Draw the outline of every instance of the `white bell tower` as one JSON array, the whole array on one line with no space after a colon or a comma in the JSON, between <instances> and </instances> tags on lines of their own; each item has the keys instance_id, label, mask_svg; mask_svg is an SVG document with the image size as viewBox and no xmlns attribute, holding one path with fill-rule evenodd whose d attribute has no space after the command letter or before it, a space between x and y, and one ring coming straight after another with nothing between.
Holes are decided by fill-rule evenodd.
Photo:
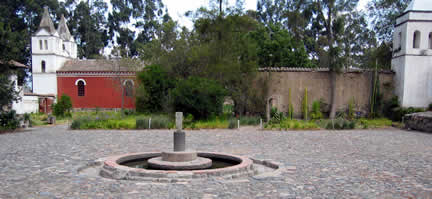
<instances>
[{"instance_id":1,"label":"white bell tower","mask_svg":"<svg viewBox=\"0 0 432 199\"><path fill-rule=\"evenodd\" d=\"M395 73L395 93L399 98L400 106L407 107L427 107L432 101L432 0L413 0L403 14L397 18L393 39L393 49L392 68Z\"/></svg>"},{"instance_id":2,"label":"white bell tower","mask_svg":"<svg viewBox=\"0 0 432 199\"><path fill-rule=\"evenodd\" d=\"M61 68L66 61L77 57L77 46L73 38L70 33L63 16L62 17L57 30L55 28L49 14L48 7L45 6L43 16L38 29L32 37L32 64L33 86L33 93L47 95L52 94L57 96L57 84L56 71Z\"/></svg>"}]
</instances>

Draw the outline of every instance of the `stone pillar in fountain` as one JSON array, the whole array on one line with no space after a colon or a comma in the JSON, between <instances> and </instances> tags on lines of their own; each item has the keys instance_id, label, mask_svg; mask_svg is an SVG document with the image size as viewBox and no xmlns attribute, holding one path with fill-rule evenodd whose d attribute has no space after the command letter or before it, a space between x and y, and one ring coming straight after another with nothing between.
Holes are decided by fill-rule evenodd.
<instances>
[{"instance_id":1,"label":"stone pillar in fountain","mask_svg":"<svg viewBox=\"0 0 432 199\"><path fill-rule=\"evenodd\" d=\"M176 129L177 129L174 133L174 151L177 152L181 152L186 150L186 136L184 131L182 131L183 125L182 126L183 120L183 113L181 112L176 112L175 117L176 115Z\"/></svg>"},{"instance_id":2,"label":"stone pillar in fountain","mask_svg":"<svg viewBox=\"0 0 432 199\"><path fill-rule=\"evenodd\" d=\"M161 157L157 157L149 159L148 162L149 168L168 170L190 170L203 169L210 168L212 164L212 160L208 158L198 157L197 152L193 151L186 151L186 136L184 131L182 131L183 125L183 112L176 112L176 130L174 133L174 152L162 152Z\"/></svg>"}]
</instances>

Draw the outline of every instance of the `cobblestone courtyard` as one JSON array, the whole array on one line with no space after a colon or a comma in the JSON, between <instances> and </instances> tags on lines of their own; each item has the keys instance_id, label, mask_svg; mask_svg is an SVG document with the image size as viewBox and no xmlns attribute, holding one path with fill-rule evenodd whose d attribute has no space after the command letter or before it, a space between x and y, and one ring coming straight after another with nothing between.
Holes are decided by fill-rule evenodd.
<instances>
[{"instance_id":1,"label":"cobblestone courtyard","mask_svg":"<svg viewBox=\"0 0 432 199\"><path fill-rule=\"evenodd\" d=\"M39 128L25 132L0 135L0 198L410 198L425 198L432 197L432 134L393 129L362 131L307 131L285 132L259 131L251 129L233 130L187 131L188 148L200 151L216 151L248 156L259 159L271 159L296 168L296 172L288 172L281 175L262 179L252 177L243 179L195 181L188 183L158 183L127 181L119 181L79 174L76 170L90 162L102 157L134 152L172 150L172 131L75 131L67 130L66 126Z\"/></svg>"}]
</instances>

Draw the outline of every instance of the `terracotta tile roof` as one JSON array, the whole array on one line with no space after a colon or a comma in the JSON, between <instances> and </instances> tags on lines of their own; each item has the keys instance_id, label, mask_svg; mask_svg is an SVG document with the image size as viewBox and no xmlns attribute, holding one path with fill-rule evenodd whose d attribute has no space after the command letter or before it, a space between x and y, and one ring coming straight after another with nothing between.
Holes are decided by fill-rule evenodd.
<instances>
[{"instance_id":1,"label":"terracotta tile roof","mask_svg":"<svg viewBox=\"0 0 432 199\"><path fill-rule=\"evenodd\" d=\"M27 68L29 67L21 63L14 60L11 60L7 63L11 66L17 68ZM2 60L1 62L0 60L0 64L3 64Z\"/></svg>"},{"instance_id":2,"label":"terracotta tile roof","mask_svg":"<svg viewBox=\"0 0 432 199\"><path fill-rule=\"evenodd\" d=\"M24 96L30 96L45 97L54 97L55 99L55 95L53 94L43 94L29 93L24 93Z\"/></svg>"},{"instance_id":3,"label":"terracotta tile roof","mask_svg":"<svg viewBox=\"0 0 432 199\"><path fill-rule=\"evenodd\" d=\"M114 72L112 71L119 72L134 72L139 70L143 68L143 66L138 66L135 64L131 63L127 63L127 61L117 60L94 59L88 60L83 60L73 59L75 60L70 60L65 63L58 71L59 72Z\"/></svg>"},{"instance_id":4,"label":"terracotta tile roof","mask_svg":"<svg viewBox=\"0 0 432 199\"><path fill-rule=\"evenodd\" d=\"M306 68L286 67L266 67L264 68L259 68L258 70L261 72L328 72L331 71L327 68ZM351 73L360 72L375 71L372 69L352 68L350 69L345 70L342 72L347 72ZM391 70L379 70L380 73L393 73L393 71Z\"/></svg>"}]
</instances>

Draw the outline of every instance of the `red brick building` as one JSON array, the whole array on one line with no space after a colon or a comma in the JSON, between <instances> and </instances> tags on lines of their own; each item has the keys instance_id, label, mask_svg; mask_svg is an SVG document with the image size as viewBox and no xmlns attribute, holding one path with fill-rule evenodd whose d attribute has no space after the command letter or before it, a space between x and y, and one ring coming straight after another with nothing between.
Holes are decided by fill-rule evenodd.
<instances>
[{"instance_id":1,"label":"red brick building","mask_svg":"<svg viewBox=\"0 0 432 199\"><path fill-rule=\"evenodd\" d=\"M120 61L114 60L78 60L77 59L68 61L56 72L57 76L57 93L59 98L64 94L70 96L72 100L73 109L99 108L106 109L117 109L122 107L128 109L135 109L135 99L134 95L136 83L136 72L130 67L121 66Z\"/></svg>"}]
</instances>

